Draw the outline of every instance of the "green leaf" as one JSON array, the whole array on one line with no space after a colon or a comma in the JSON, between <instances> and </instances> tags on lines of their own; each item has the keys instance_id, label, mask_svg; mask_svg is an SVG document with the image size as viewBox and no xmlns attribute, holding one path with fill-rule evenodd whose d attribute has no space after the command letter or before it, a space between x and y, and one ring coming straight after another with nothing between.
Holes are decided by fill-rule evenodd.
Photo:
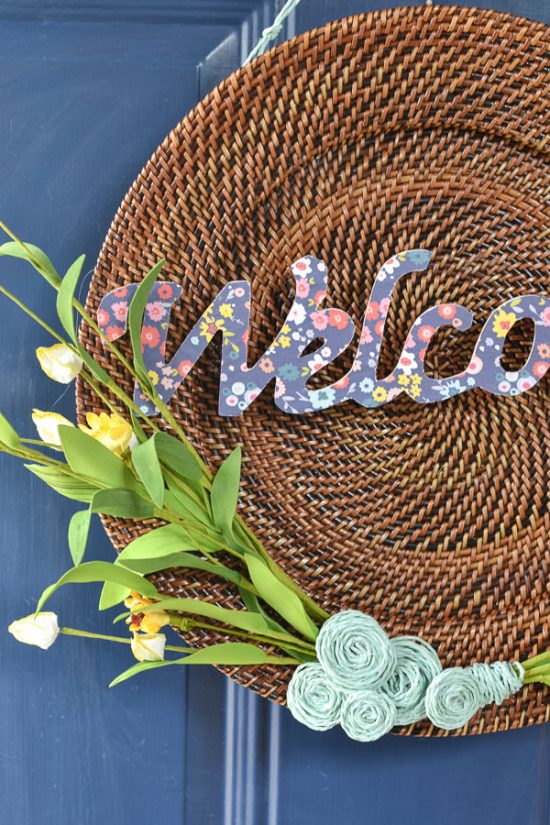
<instances>
[{"instance_id":1,"label":"green leaf","mask_svg":"<svg viewBox=\"0 0 550 825\"><path fill-rule=\"evenodd\" d=\"M101 591L99 602L99 610L106 610L124 601L129 595L132 588L112 582L105 582Z\"/></svg>"},{"instance_id":2,"label":"green leaf","mask_svg":"<svg viewBox=\"0 0 550 825\"><path fill-rule=\"evenodd\" d=\"M75 326L73 302L75 292L80 276L85 259L85 255L81 255L69 268L62 281L57 295L56 306L58 316L62 326L74 343L77 343L77 338Z\"/></svg>"},{"instance_id":3,"label":"green leaf","mask_svg":"<svg viewBox=\"0 0 550 825\"><path fill-rule=\"evenodd\" d=\"M205 560L193 554L186 552L183 552L151 559L123 559L122 563L128 568L145 575L163 570L180 567L191 569L198 569L210 573L240 586L243 580L242 575L236 571L219 564Z\"/></svg>"},{"instance_id":4,"label":"green leaf","mask_svg":"<svg viewBox=\"0 0 550 825\"><path fill-rule=\"evenodd\" d=\"M71 477L54 467L49 467L36 464L24 464L25 467L58 493L73 500L86 503L90 503L96 493L98 488L93 483Z\"/></svg>"},{"instance_id":5,"label":"green leaf","mask_svg":"<svg viewBox=\"0 0 550 825\"><path fill-rule=\"evenodd\" d=\"M3 414L0 413L0 443L12 448L16 449L21 446L21 442L17 433L10 424Z\"/></svg>"},{"instance_id":6,"label":"green leaf","mask_svg":"<svg viewBox=\"0 0 550 825\"><path fill-rule=\"evenodd\" d=\"M92 374L102 383L106 384L111 380L109 374L95 361L81 344L77 340L77 349L80 356Z\"/></svg>"},{"instance_id":7,"label":"green leaf","mask_svg":"<svg viewBox=\"0 0 550 825\"><path fill-rule=\"evenodd\" d=\"M68 539L69 547L74 564L79 566L84 556L88 538L91 517L92 513L90 509L78 511L73 515L70 521L68 531Z\"/></svg>"},{"instance_id":8,"label":"green leaf","mask_svg":"<svg viewBox=\"0 0 550 825\"><path fill-rule=\"evenodd\" d=\"M39 248L26 242L23 246L15 242L11 241L0 246L0 256L4 255L25 260L29 263L53 286L57 289L61 283L61 279L55 268L45 253Z\"/></svg>"},{"instance_id":9,"label":"green leaf","mask_svg":"<svg viewBox=\"0 0 550 825\"><path fill-rule=\"evenodd\" d=\"M224 624L239 628L253 633L265 633L268 629L268 624L260 614L224 608L218 606L210 602L188 598L169 598L158 601L153 605L140 608L140 612L150 612L154 607L155 610L176 611L209 618Z\"/></svg>"},{"instance_id":10,"label":"green leaf","mask_svg":"<svg viewBox=\"0 0 550 825\"><path fill-rule=\"evenodd\" d=\"M98 441L75 427L59 426L59 435L67 461L74 472L113 488L122 488L135 489L137 483L131 472L120 458Z\"/></svg>"},{"instance_id":11,"label":"green leaf","mask_svg":"<svg viewBox=\"0 0 550 825\"><path fill-rule=\"evenodd\" d=\"M239 492L241 464L241 449L237 446L219 468L212 482L211 499L214 522L223 534L227 536L232 536L232 525L236 512Z\"/></svg>"},{"instance_id":12,"label":"green leaf","mask_svg":"<svg viewBox=\"0 0 550 825\"><path fill-rule=\"evenodd\" d=\"M202 468L198 460L189 448L184 445L181 441L165 432L159 432L154 435L158 458L164 466L171 470L182 479L197 481L202 477Z\"/></svg>"},{"instance_id":13,"label":"green leaf","mask_svg":"<svg viewBox=\"0 0 550 825\"><path fill-rule=\"evenodd\" d=\"M251 644L236 642L227 642L205 647L179 659L137 663L122 673L111 682L108 687L112 687L144 671L174 665L196 665L200 664L221 665L255 665L282 662L281 657L271 656L259 648Z\"/></svg>"},{"instance_id":14,"label":"green leaf","mask_svg":"<svg viewBox=\"0 0 550 825\"><path fill-rule=\"evenodd\" d=\"M260 595L274 610L307 639L314 641L318 634L318 629L309 616L298 596L281 582L271 571L264 562L251 554L246 554L245 559L250 575L251 580Z\"/></svg>"},{"instance_id":15,"label":"green leaf","mask_svg":"<svg viewBox=\"0 0 550 825\"><path fill-rule=\"evenodd\" d=\"M66 584L75 583L104 582L112 582L136 591L146 597L158 597L157 591L153 584L138 574L123 567L105 561L94 561L82 564L69 570L56 582L44 590L37 605L36 612L40 612L46 602L58 588Z\"/></svg>"},{"instance_id":16,"label":"green leaf","mask_svg":"<svg viewBox=\"0 0 550 825\"><path fill-rule=\"evenodd\" d=\"M134 448L132 452L132 462L137 473L154 503L158 508L162 508L164 503L164 479L161 466L157 455L156 448L155 435L150 439Z\"/></svg>"},{"instance_id":17,"label":"green leaf","mask_svg":"<svg viewBox=\"0 0 550 825\"><path fill-rule=\"evenodd\" d=\"M152 518L154 513L154 509L151 503L145 500L133 491L122 488L116 488L114 489L103 489L97 492L92 499L91 508L92 512L100 513L117 517L131 519L145 519Z\"/></svg>"},{"instance_id":18,"label":"green leaf","mask_svg":"<svg viewBox=\"0 0 550 825\"><path fill-rule=\"evenodd\" d=\"M212 528L212 523L207 513L203 510L201 506L182 490L173 480L167 479L168 489L165 493L165 505L186 518L190 517L197 522L209 528Z\"/></svg>"},{"instance_id":19,"label":"green leaf","mask_svg":"<svg viewBox=\"0 0 550 825\"><path fill-rule=\"evenodd\" d=\"M134 367L139 379L149 386L150 384L143 358L141 335L145 307L155 280L160 273L165 262L162 258L148 273L139 285L129 306L127 324L129 330L133 353Z\"/></svg>"},{"instance_id":20,"label":"green leaf","mask_svg":"<svg viewBox=\"0 0 550 825\"><path fill-rule=\"evenodd\" d=\"M173 554L179 551L197 550L196 545L179 525L170 524L149 531L128 544L119 555L117 561L121 562L127 559L149 559Z\"/></svg>"}]
</instances>

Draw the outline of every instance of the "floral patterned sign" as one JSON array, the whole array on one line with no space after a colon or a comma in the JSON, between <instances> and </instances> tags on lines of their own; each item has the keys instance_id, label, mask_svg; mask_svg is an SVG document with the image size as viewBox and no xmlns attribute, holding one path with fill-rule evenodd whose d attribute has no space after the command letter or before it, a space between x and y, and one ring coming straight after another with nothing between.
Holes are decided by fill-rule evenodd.
<instances>
[{"instance_id":1,"label":"floral patterned sign","mask_svg":"<svg viewBox=\"0 0 550 825\"><path fill-rule=\"evenodd\" d=\"M420 404L445 400L477 386L497 395L513 396L529 390L544 376L550 366L550 299L541 295L526 295L506 301L493 312L482 329L469 364L465 371L446 379L430 378L424 371L425 354L435 331L448 325L464 331L472 325L473 313L457 303L443 304L426 310L413 322L395 370L383 379L376 377L384 327L394 287L409 272L426 270L432 253L421 249L402 252L387 260L378 273L367 305L354 361L349 371L336 382L317 390L307 387L310 379L347 349L356 333L350 314L336 307L324 308L328 273L325 263L309 255L291 265L295 281L295 298L286 319L271 345L252 367L248 365L251 290L248 281L240 280L225 285L184 339L173 358L167 363L165 353L171 307L181 295L182 287L172 282L155 282L146 306L141 337L145 365L156 392L167 403L215 336L219 335L222 343L219 408L221 416L240 416L274 379L275 383L274 401L278 408L293 415L326 409L350 399L367 408L379 407L404 392ZM125 334L128 308L138 284L117 288L104 296L97 313L98 325L111 341ZM506 337L517 321L527 318L533 322L534 334L530 353L521 371L509 372L500 365ZM136 386L134 399L145 413L154 413L151 403ZM321 342L313 354L302 354L314 340Z\"/></svg>"}]
</instances>

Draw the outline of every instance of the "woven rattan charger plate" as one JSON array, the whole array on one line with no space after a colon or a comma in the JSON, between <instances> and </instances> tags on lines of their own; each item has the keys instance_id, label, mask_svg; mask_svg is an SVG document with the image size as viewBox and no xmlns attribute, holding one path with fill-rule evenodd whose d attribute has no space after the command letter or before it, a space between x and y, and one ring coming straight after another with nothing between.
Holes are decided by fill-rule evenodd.
<instances>
[{"instance_id":1,"label":"woven rattan charger plate","mask_svg":"<svg viewBox=\"0 0 550 825\"><path fill-rule=\"evenodd\" d=\"M140 279L162 255L167 259L163 277L183 283L183 296L172 317L169 357L224 283L244 276L253 283L252 351L258 357L278 331L293 298L289 264L304 253L322 258L329 267L328 303L349 310L358 326L377 270L395 251L424 246L435 253L428 272L411 275L399 283L390 309L381 359L381 375L392 370L412 320L433 304L457 300L476 313L471 332L442 331L432 343L428 368L439 377L464 370L482 323L499 303L519 294L550 291L548 149L549 27L509 15L464 8L399 8L341 20L286 42L228 78L191 112L165 140L133 184L110 229L89 291L88 308L94 311L106 290ZM549 646L549 386L547 377L532 392L506 400L477 390L436 405L421 406L404 396L377 410L367 410L352 402L313 415L291 416L275 409L269 388L240 419L222 419L217 414L219 352L214 345L181 387L171 406L202 455L213 467L239 443L245 456L241 512L285 570L330 612L352 607L372 613L391 634L417 633L435 645L445 665L529 657ZM478 733L540 723L550 718L549 692L530 688L499 707L481 711L461 733ZM183 570L160 574L161 590L233 603L224 585ZM291 671L265 667L233 670L231 676L269 699L283 702ZM518 326L507 348L506 367L520 366L528 354L531 329ZM108 533L117 549L152 525L107 520ZM128 390L131 384L86 326L81 337ZM350 354L315 379L330 384L351 365ZM78 387L79 414L100 406L82 382ZM424 723L400 732L435 736L443 733Z\"/></svg>"}]
</instances>

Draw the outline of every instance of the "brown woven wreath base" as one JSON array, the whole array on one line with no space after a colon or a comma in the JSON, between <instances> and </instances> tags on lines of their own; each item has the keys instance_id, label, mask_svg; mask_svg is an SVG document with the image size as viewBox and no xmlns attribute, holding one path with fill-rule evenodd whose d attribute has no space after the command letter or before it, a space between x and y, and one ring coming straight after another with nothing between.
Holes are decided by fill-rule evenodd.
<instances>
[{"instance_id":1,"label":"brown woven wreath base","mask_svg":"<svg viewBox=\"0 0 550 825\"><path fill-rule=\"evenodd\" d=\"M330 269L328 303L347 309L359 325L376 272L385 259L400 250L424 246L435 253L427 274L412 275L399 285L389 313L380 374L392 370L412 320L433 304L456 300L475 312L476 322L468 334L446 329L433 341L428 369L443 377L464 369L480 327L496 304L525 292L549 292L549 29L545 25L489 11L435 7L394 9L338 21L287 42L228 78L172 131L136 180L108 232L87 301L91 311L112 287L139 280L162 255L167 259L164 277L183 283L183 297L172 318L170 355L224 283L244 276L252 281L252 354L257 357L273 339L292 301L289 264L304 253L323 258ZM213 467L239 443L246 456L240 510L281 566L330 612L351 607L373 614L391 634L416 633L434 644L445 665L526 658L550 647L548 577L550 562L548 491L550 407L548 378L522 397L504 400L477 390L438 405L420 406L404 396L375 411L350 403L318 414L295 417L276 410L269 388L240 419L222 419L216 414L219 352L211 348L178 392L171 407L203 456ZM479 733L535 724L550 719L548 692L531 688L498 708L485 708L460 733ZM226 586L193 573L173 571L160 575L163 590L235 604ZM282 703L291 671L265 667L228 671L232 677L266 697ZM530 329L517 326L507 349L507 368L519 366L527 357ZM85 344L129 391L130 383L87 327L82 330ZM150 525L109 520L107 528L118 549ZM81 382L78 387L79 414L100 405ZM351 365L348 356L317 378L327 384ZM446 735L424 723L401 733Z\"/></svg>"}]
</instances>

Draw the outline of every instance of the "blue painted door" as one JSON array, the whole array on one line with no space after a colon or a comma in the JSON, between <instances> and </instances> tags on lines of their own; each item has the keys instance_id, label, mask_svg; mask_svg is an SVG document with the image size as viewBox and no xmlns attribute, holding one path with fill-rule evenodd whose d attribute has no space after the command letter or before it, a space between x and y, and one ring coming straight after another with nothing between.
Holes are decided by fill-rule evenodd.
<instances>
[{"instance_id":1,"label":"blue painted door","mask_svg":"<svg viewBox=\"0 0 550 825\"><path fill-rule=\"evenodd\" d=\"M110 691L105 686L127 663L127 651L101 644L63 638L47 653L22 646L0 632L0 821L23 825L145 823L184 825L290 825L310 821L320 825L437 825L441 823L549 825L550 729L541 727L491 736L446 740L416 740L389 737L369 747L348 741L339 731L318 735L299 726L285 711L253 696L213 670L155 672ZM275 3L252 0L127 0L99 3L81 0L0 0L0 216L23 236L46 249L61 269L85 250L90 269L115 210L141 166L169 130L209 88L237 65L242 53L273 14ZM3 557L0 627L31 610L44 584L57 578L68 564L65 534L72 508L11 459L0 463L0 546ZM1 303L0 344L1 362L0 409L31 433L30 408L53 409L73 417L72 389L63 394L39 371L33 348L47 342L39 329ZM65 624L110 632L110 618L97 615L94 587L68 589L57 596L55 607ZM371 0L305 0L288 24L287 33L304 30L333 18L385 5ZM47 286L14 261L0 261L0 281L52 321L54 316ZM477 4L511 11L550 23L548 0L478 0ZM91 536L96 557L110 559L113 551L99 526Z\"/></svg>"}]
</instances>

